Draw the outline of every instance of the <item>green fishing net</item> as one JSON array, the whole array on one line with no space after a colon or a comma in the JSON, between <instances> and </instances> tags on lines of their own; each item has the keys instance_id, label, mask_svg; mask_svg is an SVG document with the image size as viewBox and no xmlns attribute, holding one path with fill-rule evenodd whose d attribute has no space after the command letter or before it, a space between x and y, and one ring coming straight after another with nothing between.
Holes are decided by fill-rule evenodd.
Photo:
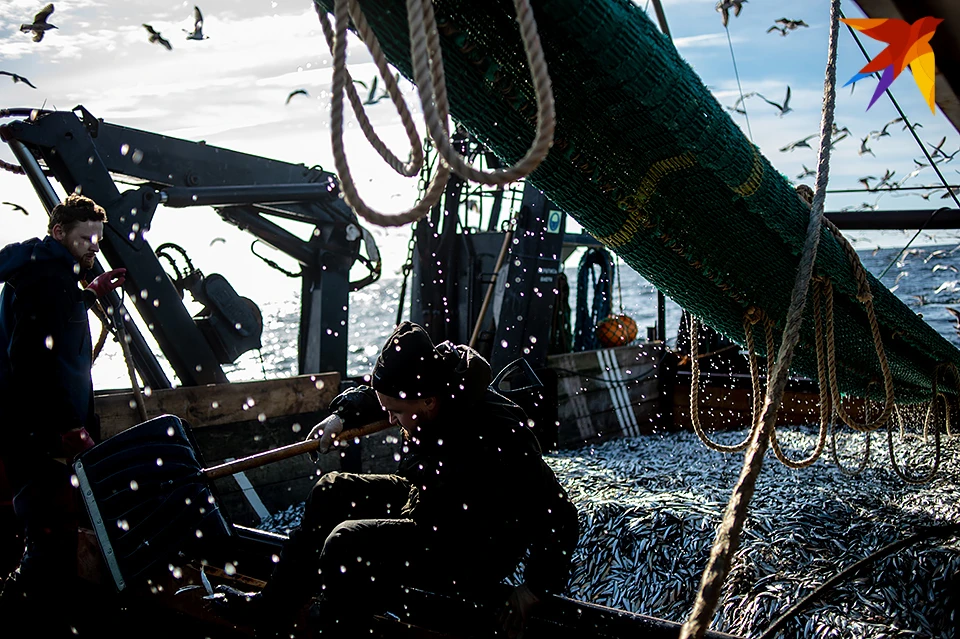
<instances>
[{"instance_id":1,"label":"green fishing net","mask_svg":"<svg viewBox=\"0 0 960 639\"><path fill-rule=\"evenodd\" d=\"M556 204L675 302L730 338L743 344L743 314L751 305L763 310L782 330L806 231L808 210L789 183L751 144L671 43L640 9L627 0L538 0L532 5L556 97L557 124L554 147L530 180ZM434 7L440 33L452 116L511 165L523 156L535 135L536 100L512 2L500 0L435 0ZM871 276L870 281L883 341L895 380L897 401L928 400L936 365L960 360L960 352ZM858 301L851 266L838 241L824 228L815 273L834 282L838 382L845 395L875 394L882 376L863 305ZM412 77L405 5L401 0L362 0L361 4L389 60L407 77ZM808 302L801 341L795 352L793 371L817 379L812 303ZM319 0L331 12L333 0Z\"/></svg>"}]
</instances>

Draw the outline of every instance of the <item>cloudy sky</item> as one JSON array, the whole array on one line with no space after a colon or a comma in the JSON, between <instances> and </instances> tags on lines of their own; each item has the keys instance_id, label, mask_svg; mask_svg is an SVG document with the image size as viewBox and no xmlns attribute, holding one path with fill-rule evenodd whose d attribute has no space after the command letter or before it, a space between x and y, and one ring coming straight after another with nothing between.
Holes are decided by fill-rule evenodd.
<instances>
[{"instance_id":1,"label":"cloudy sky","mask_svg":"<svg viewBox=\"0 0 960 639\"><path fill-rule=\"evenodd\" d=\"M185 31L193 27L193 3L158 0L60 0L49 21L59 27L37 44L19 30L45 3L34 0L1 0L0 5L0 69L28 77L37 90L0 76L0 106L69 109L81 103L96 116L115 123L293 162L332 168L329 135L330 58L310 0L203 0L205 41L187 41ZM827 40L828 1L762 0L745 4L741 16L731 18L729 30L734 56L713 0L665 0L666 14L676 45L723 104L732 106L740 95L734 70L735 59L744 93L757 92L779 103L790 86L792 111L779 118L777 109L755 97L746 101L752 138L778 169L792 179L816 163L812 148L780 153L779 148L818 131ZM868 78L853 92L840 90L836 120L853 134L834 149L830 182L833 189L862 188L859 178L895 170L895 180L909 175L921 153L907 132L894 125L891 136L867 141L872 153L860 154L861 140L897 116L886 97L865 111L876 81ZM205 209L160 210L147 237L153 245L172 240L224 268L265 271L248 253L249 238ZM363 194L379 209L393 212L413 203L416 181L392 176L349 121L346 144ZM44 233L45 221L41 206L25 178L0 171L0 200L25 205L30 217L0 205L0 245ZM921 137L952 152L960 146L959 137L940 112L932 116L907 72L891 88L910 118L922 124ZM861 193L829 196L827 210L876 205L885 208L925 208L942 203L938 194L930 198ZM371 118L399 156L405 155L404 138L391 105L386 101L370 108ZM409 229L374 230L386 251L385 273L396 273L402 264ZM842 84L866 63L845 30L840 47L839 77ZM376 73L361 43L353 41L348 56L353 77L369 81ZM766 32L778 18L802 19L810 26L782 35ZM141 23L149 23L174 44L172 52L149 42ZM932 184L935 176L928 168L906 184ZM862 17L859 7L847 0L842 4L848 17ZM294 284L281 279L282 287L265 287L285 296ZM301 87L309 92L285 105L287 94ZM942 166L949 181L960 180L951 163ZM0 160L15 161L7 146L0 144ZM885 238L890 245L905 241L900 233ZM951 242L955 234L940 233L936 241ZM882 47L867 39L866 44L873 55ZM746 118L731 114L746 132ZM219 236L228 240L210 247L210 239ZM412 101L413 86L404 82L405 91ZM648 0L633 0L645 9ZM858 242L875 242L873 235Z\"/></svg>"}]
</instances>

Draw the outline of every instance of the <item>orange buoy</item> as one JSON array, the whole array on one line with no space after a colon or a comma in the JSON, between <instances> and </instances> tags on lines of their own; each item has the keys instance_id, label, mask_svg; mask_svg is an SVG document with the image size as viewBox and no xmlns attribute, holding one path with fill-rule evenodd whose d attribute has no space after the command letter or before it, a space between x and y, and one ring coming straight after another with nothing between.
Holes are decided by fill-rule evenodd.
<instances>
[{"instance_id":1,"label":"orange buoy","mask_svg":"<svg viewBox=\"0 0 960 639\"><path fill-rule=\"evenodd\" d=\"M596 328L596 334L598 339L603 346L608 348L613 347L622 346L631 342L637 338L638 330L636 322L630 317L624 314L612 315L601 321Z\"/></svg>"}]
</instances>

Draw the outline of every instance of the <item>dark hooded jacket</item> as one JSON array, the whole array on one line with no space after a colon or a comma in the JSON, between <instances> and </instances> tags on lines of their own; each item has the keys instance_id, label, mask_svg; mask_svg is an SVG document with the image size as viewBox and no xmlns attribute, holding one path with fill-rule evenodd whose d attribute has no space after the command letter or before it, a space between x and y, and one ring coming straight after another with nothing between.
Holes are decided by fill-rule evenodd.
<instances>
[{"instance_id":1,"label":"dark hooded jacket","mask_svg":"<svg viewBox=\"0 0 960 639\"><path fill-rule=\"evenodd\" d=\"M471 558L497 580L510 575L526 553L524 581L537 593L560 593L565 589L578 536L577 512L550 468L543 460L540 448L522 409L487 386L492 378L489 364L471 348L444 343L436 347L450 373L449 395L441 397L439 416L406 441L398 472L412 484L410 498L403 512L428 533L426 543L449 549L456 555Z\"/></svg>"},{"instance_id":2,"label":"dark hooded jacket","mask_svg":"<svg viewBox=\"0 0 960 639\"><path fill-rule=\"evenodd\" d=\"M48 236L42 240L35 238L0 249L0 282L4 282L0 300L0 454L22 456L59 453L60 435L71 429L84 427L93 432L95 417L91 374L92 352L87 313L89 304L78 285L81 275L78 263L65 246Z\"/></svg>"}]
</instances>

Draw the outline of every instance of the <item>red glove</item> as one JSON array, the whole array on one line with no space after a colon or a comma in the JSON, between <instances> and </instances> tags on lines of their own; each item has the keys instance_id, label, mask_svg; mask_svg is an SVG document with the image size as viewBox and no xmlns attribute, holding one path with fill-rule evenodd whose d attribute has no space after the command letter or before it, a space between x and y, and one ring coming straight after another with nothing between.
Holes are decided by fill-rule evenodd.
<instances>
[{"instance_id":1,"label":"red glove","mask_svg":"<svg viewBox=\"0 0 960 639\"><path fill-rule=\"evenodd\" d=\"M98 276L87 286L87 290L91 290L99 298L101 298L118 287L124 284L125 280L126 268L119 268L104 273Z\"/></svg>"},{"instance_id":2,"label":"red glove","mask_svg":"<svg viewBox=\"0 0 960 639\"><path fill-rule=\"evenodd\" d=\"M67 431L61 434L61 451L64 457L69 461L81 453L94 446L96 444L85 428L81 427Z\"/></svg>"}]
</instances>

